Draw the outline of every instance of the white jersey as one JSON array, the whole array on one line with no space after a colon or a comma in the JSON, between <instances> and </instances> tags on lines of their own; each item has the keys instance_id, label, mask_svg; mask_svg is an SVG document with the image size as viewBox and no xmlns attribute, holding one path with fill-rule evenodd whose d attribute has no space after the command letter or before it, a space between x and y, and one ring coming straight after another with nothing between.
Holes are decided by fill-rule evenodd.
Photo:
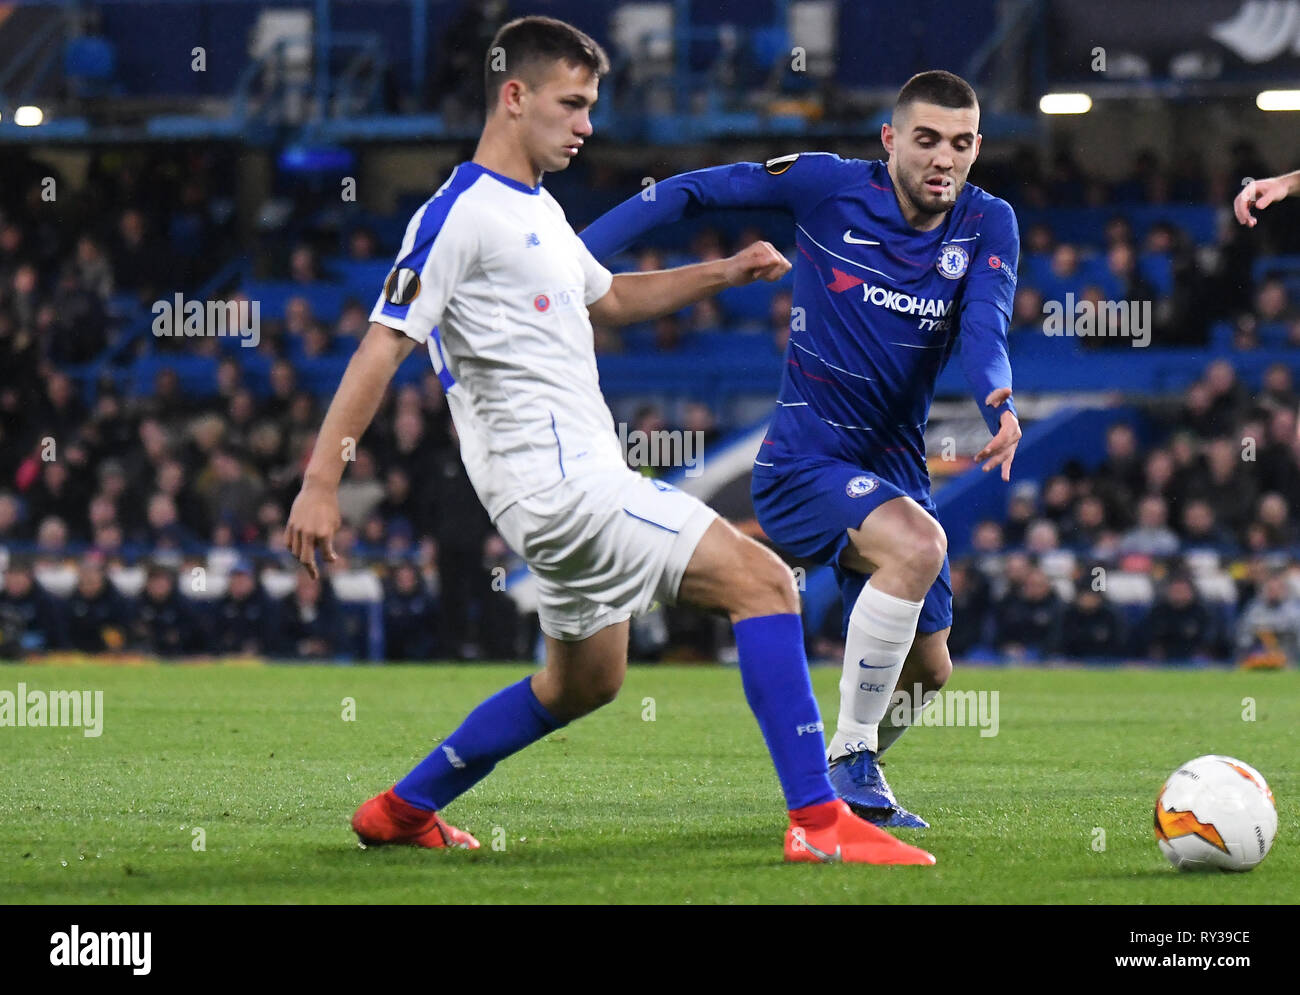
<instances>
[{"instance_id":1,"label":"white jersey","mask_svg":"<svg viewBox=\"0 0 1300 995\"><path fill-rule=\"evenodd\" d=\"M594 470L626 467L610 411L600 391L587 306L608 293L613 275L596 261L568 223L560 206L544 188L528 186L469 162L462 163L410 221L395 266L370 317L426 345L446 393L468 475L492 520L521 498Z\"/></svg>"}]
</instances>

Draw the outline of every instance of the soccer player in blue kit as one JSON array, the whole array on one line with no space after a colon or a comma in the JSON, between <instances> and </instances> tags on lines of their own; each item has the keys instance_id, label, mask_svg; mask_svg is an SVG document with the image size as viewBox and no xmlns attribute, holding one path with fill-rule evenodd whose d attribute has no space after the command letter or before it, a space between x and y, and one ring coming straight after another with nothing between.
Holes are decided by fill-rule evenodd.
<instances>
[{"instance_id":1,"label":"soccer player in blue kit","mask_svg":"<svg viewBox=\"0 0 1300 995\"><path fill-rule=\"evenodd\" d=\"M597 259L608 258L651 229L716 208L781 208L794 215L797 247L792 328L776 410L753 469L752 491L758 522L771 540L788 553L834 566L843 593L845 645L838 724L828 747L832 784L855 812L881 825L925 828L929 824L899 805L878 764L878 756L898 739L949 678L952 666L946 643L952 615L946 534L937 519L925 458L924 433L937 377L957 344L966 378L993 437L975 458L1007 480L1020 436L1006 342L1016 282L1019 242L1016 219L1008 203L965 181L980 148L978 101L969 83L946 71L915 75L899 92L890 123L881 126L886 161L847 160L829 153L805 153L684 173L656 183L652 198L638 194L595 221L581 236ZM907 707L890 707L897 690ZM908 689L920 685L922 698L914 701Z\"/></svg>"}]
</instances>

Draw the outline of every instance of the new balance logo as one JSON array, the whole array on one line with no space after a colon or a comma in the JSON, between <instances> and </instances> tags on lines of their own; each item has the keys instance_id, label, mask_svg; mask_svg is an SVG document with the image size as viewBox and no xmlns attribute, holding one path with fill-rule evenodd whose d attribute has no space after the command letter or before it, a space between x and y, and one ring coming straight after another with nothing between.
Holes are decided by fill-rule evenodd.
<instances>
[{"instance_id":1,"label":"new balance logo","mask_svg":"<svg viewBox=\"0 0 1300 995\"><path fill-rule=\"evenodd\" d=\"M877 241L859 238L852 235L851 229L847 229L843 235L843 241L848 244L869 245L880 245L881 243Z\"/></svg>"},{"instance_id":2,"label":"new balance logo","mask_svg":"<svg viewBox=\"0 0 1300 995\"><path fill-rule=\"evenodd\" d=\"M450 764L457 769L464 769L466 766L465 762L461 759L453 748L448 745L443 745L441 748Z\"/></svg>"},{"instance_id":3,"label":"new balance logo","mask_svg":"<svg viewBox=\"0 0 1300 995\"><path fill-rule=\"evenodd\" d=\"M532 247L540 245L539 237L534 233L530 232L525 235L525 247Z\"/></svg>"}]
</instances>

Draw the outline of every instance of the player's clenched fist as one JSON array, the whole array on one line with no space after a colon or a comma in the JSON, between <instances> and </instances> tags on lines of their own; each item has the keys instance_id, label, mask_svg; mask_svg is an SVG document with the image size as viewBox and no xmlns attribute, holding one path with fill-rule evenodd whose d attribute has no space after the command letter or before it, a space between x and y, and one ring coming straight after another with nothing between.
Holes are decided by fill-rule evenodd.
<instances>
[{"instance_id":1,"label":"player's clenched fist","mask_svg":"<svg viewBox=\"0 0 1300 995\"><path fill-rule=\"evenodd\" d=\"M731 286L743 285L761 279L769 282L778 280L791 269L791 264L771 243L764 241L756 241L728 259L729 266L728 281Z\"/></svg>"},{"instance_id":2,"label":"player's clenched fist","mask_svg":"<svg viewBox=\"0 0 1300 995\"><path fill-rule=\"evenodd\" d=\"M1250 227L1256 226L1259 220L1251 214L1251 208L1262 209L1290 195L1300 192L1300 170L1281 176L1249 181L1235 198L1233 206L1236 218L1240 224Z\"/></svg>"},{"instance_id":3,"label":"player's clenched fist","mask_svg":"<svg viewBox=\"0 0 1300 995\"><path fill-rule=\"evenodd\" d=\"M315 555L317 546L321 547L326 561L333 562L337 559L331 540L341 524L336 490L306 483L293 503L285 530L285 543L295 558L304 565L313 579L319 578Z\"/></svg>"}]
</instances>

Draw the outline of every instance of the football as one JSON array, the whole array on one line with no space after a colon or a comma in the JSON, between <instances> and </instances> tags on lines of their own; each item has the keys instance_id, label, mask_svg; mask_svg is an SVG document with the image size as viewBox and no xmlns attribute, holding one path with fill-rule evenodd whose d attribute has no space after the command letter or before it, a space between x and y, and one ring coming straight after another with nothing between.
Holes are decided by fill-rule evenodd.
<instances>
[{"instance_id":1,"label":"football","mask_svg":"<svg viewBox=\"0 0 1300 995\"><path fill-rule=\"evenodd\" d=\"M1154 819L1155 838L1162 853L1179 871L1214 870L1243 872L1251 870L1265 859L1275 838L1278 818L1273 795L1263 776L1250 765L1228 756L1208 755L1194 759L1175 770L1162 787L1156 799Z\"/></svg>"}]
</instances>

